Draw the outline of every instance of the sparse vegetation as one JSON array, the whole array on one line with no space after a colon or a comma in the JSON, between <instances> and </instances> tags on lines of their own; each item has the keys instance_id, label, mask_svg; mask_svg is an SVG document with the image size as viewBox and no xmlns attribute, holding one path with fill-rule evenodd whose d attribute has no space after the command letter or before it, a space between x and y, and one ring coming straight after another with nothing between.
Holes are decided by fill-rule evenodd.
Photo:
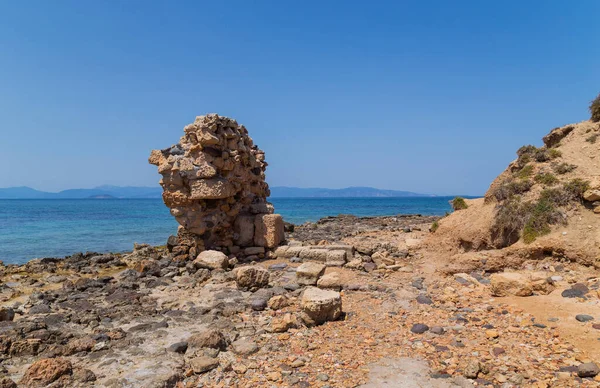
<instances>
[{"instance_id":1,"label":"sparse vegetation","mask_svg":"<svg viewBox=\"0 0 600 388\"><path fill-rule=\"evenodd\" d=\"M594 134L593 134L587 138L586 137L586 141L590 143L595 144L597 140L600 135L596 133Z\"/></svg>"},{"instance_id":2,"label":"sparse vegetation","mask_svg":"<svg viewBox=\"0 0 600 388\"><path fill-rule=\"evenodd\" d=\"M464 198L460 197L455 197L452 201L452 206L455 211L460 210L467 209L468 207Z\"/></svg>"},{"instance_id":3,"label":"sparse vegetation","mask_svg":"<svg viewBox=\"0 0 600 388\"><path fill-rule=\"evenodd\" d=\"M532 160L539 162L545 162L562 156L562 153L558 150L554 148L549 149L545 147L538 148L532 145L528 145L520 148L517 152L518 158L517 163L521 168L523 167Z\"/></svg>"},{"instance_id":4,"label":"sparse vegetation","mask_svg":"<svg viewBox=\"0 0 600 388\"><path fill-rule=\"evenodd\" d=\"M530 177L533 173L534 168L533 165L527 164L520 170L515 174L516 177L522 179L526 179Z\"/></svg>"},{"instance_id":5,"label":"sparse vegetation","mask_svg":"<svg viewBox=\"0 0 600 388\"><path fill-rule=\"evenodd\" d=\"M589 108L591 115L591 121L595 122L599 122L600 120L600 93L590 104Z\"/></svg>"},{"instance_id":6,"label":"sparse vegetation","mask_svg":"<svg viewBox=\"0 0 600 388\"><path fill-rule=\"evenodd\" d=\"M558 158L562 156L562 152L554 148L553 148L546 151L549 159L551 160L554 159Z\"/></svg>"},{"instance_id":7,"label":"sparse vegetation","mask_svg":"<svg viewBox=\"0 0 600 388\"><path fill-rule=\"evenodd\" d=\"M590 182L582 180L583 179L576 178L564 184L564 189L569 193L570 193L573 199L581 200L584 192L590 188Z\"/></svg>"},{"instance_id":8,"label":"sparse vegetation","mask_svg":"<svg viewBox=\"0 0 600 388\"><path fill-rule=\"evenodd\" d=\"M439 227L439 225L438 221L434 221L431 226L430 228L430 232L435 233Z\"/></svg>"},{"instance_id":9,"label":"sparse vegetation","mask_svg":"<svg viewBox=\"0 0 600 388\"><path fill-rule=\"evenodd\" d=\"M516 195L525 193L530 190L533 184L530 180L513 180L511 179L506 181L501 184L494 190L493 195L498 201L502 201L510 198Z\"/></svg>"},{"instance_id":10,"label":"sparse vegetation","mask_svg":"<svg viewBox=\"0 0 600 388\"><path fill-rule=\"evenodd\" d=\"M550 173L539 173L534 178L536 182L545 185L554 185L558 183L559 182L558 178L554 175Z\"/></svg>"},{"instance_id":11,"label":"sparse vegetation","mask_svg":"<svg viewBox=\"0 0 600 388\"><path fill-rule=\"evenodd\" d=\"M547 234L551 231L550 225L556 224L563 221L563 215L559 208L569 203L573 199L569 192L562 188L560 189L548 189L544 190L537 201L531 201L523 202L520 196L514 196L499 207L496 214L494 226L492 228L492 235L497 242L503 246L507 246L513 244L522 236L524 243L531 243L538 237Z\"/></svg>"},{"instance_id":12,"label":"sparse vegetation","mask_svg":"<svg viewBox=\"0 0 600 388\"><path fill-rule=\"evenodd\" d=\"M554 166L554 171L559 174L565 174L570 172L576 169L578 167L575 165L566 163L562 163Z\"/></svg>"}]
</instances>

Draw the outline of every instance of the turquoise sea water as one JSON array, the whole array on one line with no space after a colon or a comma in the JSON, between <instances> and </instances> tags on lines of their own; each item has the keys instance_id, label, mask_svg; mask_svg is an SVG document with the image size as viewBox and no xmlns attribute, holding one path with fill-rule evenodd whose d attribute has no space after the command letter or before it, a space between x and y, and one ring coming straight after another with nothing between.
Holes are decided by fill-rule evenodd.
<instances>
[{"instance_id":1,"label":"turquoise sea water","mask_svg":"<svg viewBox=\"0 0 600 388\"><path fill-rule=\"evenodd\" d=\"M33 258L46 257L60 257L83 251L114 252L131 250L134 242L158 245L164 244L169 235L176 233L177 223L160 199L122 199L116 200L77 199L73 200L0 200L0 259L6 263L23 263ZM349 214L365 216L408 214L441 215L450 210L449 197L421 198L271 198L277 213L282 214L286 221L298 224L308 221L315 221L322 217Z\"/></svg>"}]
</instances>

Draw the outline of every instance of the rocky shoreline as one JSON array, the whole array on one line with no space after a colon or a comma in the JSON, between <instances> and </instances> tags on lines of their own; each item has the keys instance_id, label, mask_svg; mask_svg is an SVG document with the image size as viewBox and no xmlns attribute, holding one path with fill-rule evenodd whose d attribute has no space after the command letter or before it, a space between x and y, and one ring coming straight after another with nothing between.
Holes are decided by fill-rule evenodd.
<instances>
[{"instance_id":1,"label":"rocky shoreline","mask_svg":"<svg viewBox=\"0 0 600 388\"><path fill-rule=\"evenodd\" d=\"M369 217L340 216L287 228L287 244L273 250L249 246L236 255L204 250L193 262L175 261L169 247L136 246L130 254L78 254L62 259L39 259L20 266L1 266L0 350L2 363L0 387L261 387L345 387L364 386L415 387L530 386L537 387L598 386L597 346L600 335L598 296L599 277L593 268L553 259L531 261L517 272L495 274L484 271L449 275L443 271L444 264L427 243L431 224L438 218L417 216ZM569 314L527 306L528 299L538 304L551 303Z\"/></svg>"}]
</instances>

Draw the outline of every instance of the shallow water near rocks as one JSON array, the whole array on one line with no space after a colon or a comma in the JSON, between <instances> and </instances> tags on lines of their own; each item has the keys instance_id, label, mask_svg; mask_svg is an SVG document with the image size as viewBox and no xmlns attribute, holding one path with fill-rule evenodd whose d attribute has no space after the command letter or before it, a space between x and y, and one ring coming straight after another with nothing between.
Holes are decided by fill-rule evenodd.
<instances>
[{"instance_id":1,"label":"shallow water near rocks","mask_svg":"<svg viewBox=\"0 0 600 388\"><path fill-rule=\"evenodd\" d=\"M0 200L0 259L7 264L22 264L33 258L48 257L60 257L86 251L109 252L122 252L131 250L134 242L161 245L165 243L169 235L176 233L178 225L161 199L116 199L110 200L88 199L66 200ZM450 210L449 197L420 197L416 198L270 198L277 212L283 215L285 221L299 224L308 221L315 221L322 217L343 214L366 216L406 214L441 215Z\"/></svg>"}]
</instances>

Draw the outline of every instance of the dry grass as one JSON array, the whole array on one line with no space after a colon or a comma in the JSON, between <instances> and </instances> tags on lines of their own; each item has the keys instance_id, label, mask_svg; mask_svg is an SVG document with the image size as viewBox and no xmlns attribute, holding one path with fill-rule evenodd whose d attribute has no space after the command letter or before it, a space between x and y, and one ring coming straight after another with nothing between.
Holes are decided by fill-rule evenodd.
<instances>
[{"instance_id":1,"label":"dry grass","mask_svg":"<svg viewBox=\"0 0 600 388\"><path fill-rule=\"evenodd\" d=\"M464 198L460 197L455 197L452 201L452 206L454 211L466 209L468 208L468 206L465 201Z\"/></svg>"}]
</instances>

